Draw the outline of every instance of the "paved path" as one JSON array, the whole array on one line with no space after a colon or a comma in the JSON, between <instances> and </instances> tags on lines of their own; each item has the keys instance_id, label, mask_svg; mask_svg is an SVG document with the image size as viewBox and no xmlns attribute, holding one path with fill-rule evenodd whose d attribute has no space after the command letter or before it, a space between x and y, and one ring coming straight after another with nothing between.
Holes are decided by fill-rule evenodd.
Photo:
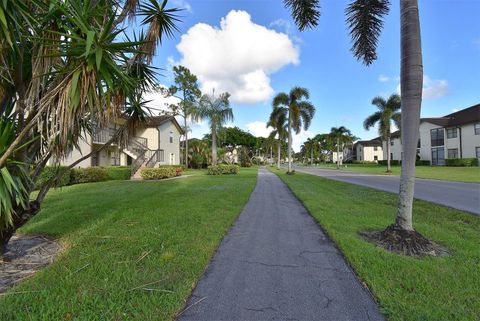
<instances>
[{"instance_id":1,"label":"paved path","mask_svg":"<svg viewBox=\"0 0 480 321\"><path fill-rule=\"evenodd\" d=\"M372 297L360 284L338 250L319 228L307 211L278 177L264 169L260 169L257 185L248 202L233 227L224 239L203 277L199 282L187 304L187 310L177 319L182 321L191 320L203 321L262 320L383 320Z\"/></svg>"},{"instance_id":2,"label":"paved path","mask_svg":"<svg viewBox=\"0 0 480 321\"><path fill-rule=\"evenodd\" d=\"M480 184L427 179L423 179L417 178L415 186L415 198L466 211L480 216ZM399 176L394 176L354 172L331 169L327 169L295 166L295 170L312 174L335 180L364 186L389 192L395 193L399 193Z\"/></svg>"}]
</instances>

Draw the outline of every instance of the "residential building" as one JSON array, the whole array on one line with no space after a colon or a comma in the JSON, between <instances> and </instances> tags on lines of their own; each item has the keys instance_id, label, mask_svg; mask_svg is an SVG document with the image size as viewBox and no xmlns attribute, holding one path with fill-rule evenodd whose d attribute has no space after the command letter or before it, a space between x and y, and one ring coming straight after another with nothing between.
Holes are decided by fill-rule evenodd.
<instances>
[{"instance_id":1,"label":"residential building","mask_svg":"<svg viewBox=\"0 0 480 321\"><path fill-rule=\"evenodd\" d=\"M81 161L76 167L106 166L124 166L131 165L135 169L143 167L157 167L161 165L178 165L180 160L180 137L184 133L174 116L160 116L150 117L145 124L138 125L136 129L133 137L131 137L126 147L121 148L115 143L104 149ZM89 154L98 147L108 142L119 127L127 121L120 117L115 123L111 123L109 128L101 129L95 129L93 135L85 134L83 138L78 142L78 147L74 150L65 158L57 162L51 161L63 165L69 165L78 160L84 156Z\"/></svg>"},{"instance_id":2,"label":"residential building","mask_svg":"<svg viewBox=\"0 0 480 321\"><path fill-rule=\"evenodd\" d=\"M362 161L379 161L385 159L382 146L382 141L378 137L371 140L361 140L356 142L353 146L353 160Z\"/></svg>"},{"instance_id":3,"label":"residential building","mask_svg":"<svg viewBox=\"0 0 480 321\"><path fill-rule=\"evenodd\" d=\"M454 158L480 158L480 103L468 108L452 113L442 117L421 118L420 122L419 133L418 156L421 160L427 160L433 165L445 165L445 159ZM394 132L395 137L391 141L392 145L391 147L392 159L397 160L401 160L401 142L399 132ZM385 149L385 142L383 148Z\"/></svg>"}]
</instances>

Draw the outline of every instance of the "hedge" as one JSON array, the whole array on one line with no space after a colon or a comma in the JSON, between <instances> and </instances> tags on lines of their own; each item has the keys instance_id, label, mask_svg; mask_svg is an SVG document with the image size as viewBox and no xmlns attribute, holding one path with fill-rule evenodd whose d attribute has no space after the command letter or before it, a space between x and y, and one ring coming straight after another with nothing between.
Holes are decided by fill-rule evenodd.
<instances>
[{"instance_id":1,"label":"hedge","mask_svg":"<svg viewBox=\"0 0 480 321\"><path fill-rule=\"evenodd\" d=\"M465 167L478 166L478 159L476 158L452 158L450 159L445 159L445 162L446 166L461 167Z\"/></svg>"},{"instance_id":2,"label":"hedge","mask_svg":"<svg viewBox=\"0 0 480 321\"><path fill-rule=\"evenodd\" d=\"M155 180L169 178L178 176L182 175L183 167L179 165L180 166L161 166L158 168L145 168L141 169L140 174L143 180Z\"/></svg>"},{"instance_id":3,"label":"hedge","mask_svg":"<svg viewBox=\"0 0 480 321\"><path fill-rule=\"evenodd\" d=\"M71 180L70 176L72 171L65 166L46 166L42 171L39 176L36 182L35 183L35 189L39 189L46 183L51 179L56 176L59 171L64 171L65 169L65 174L63 174L61 178L57 181L54 187L60 187L64 186L69 185Z\"/></svg>"},{"instance_id":4,"label":"hedge","mask_svg":"<svg viewBox=\"0 0 480 321\"><path fill-rule=\"evenodd\" d=\"M352 164L376 164L380 162L381 161L376 161L360 160L354 160L353 159ZM343 163L348 163L346 162L345 162Z\"/></svg>"},{"instance_id":5,"label":"hedge","mask_svg":"<svg viewBox=\"0 0 480 321\"><path fill-rule=\"evenodd\" d=\"M237 165L231 165L221 164L219 165L213 165L208 167L208 172L207 170L208 175L213 175L232 174L237 174L239 171L240 167Z\"/></svg>"},{"instance_id":6,"label":"hedge","mask_svg":"<svg viewBox=\"0 0 480 321\"><path fill-rule=\"evenodd\" d=\"M71 184L77 184L84 183L95 182L108 181L109 177L107 169L103 167L91 167L87 168L80 168L72 169L71 174Z\"/></svg>"},{"instance_id":7,"label":"hedge","mask_svg":"<svg viewBox=\"0 0 480 321\"><path fill-rule=\"evenodd\" d=\"M391 166L396 166L401 165L401 161L397 160L391 160L390 163ZM387 160L379 160L378 163L379 165L383 165L386 166L387 164Z\"/></svg>"},{"instance_id":8,"label":"hedge","mask_svg":"<svg viewBox=\"0 0 480 321\"><path fill-rule=\"evenodd\" d=\"M131 168L128 166L109 166L104 168L106 169L108 176L108 180L129 180L131 176Z\"/></svg>"},{"instance_id":9,"label":"hedge","mask_svg":"<svg viewBox=\"0 0 480 321\"><path fill-rule=\"evenodd\" d=\"M416 166L430 166L430 161L426 160L417 160L416 162Z\"/></svg>"}]
</instances>

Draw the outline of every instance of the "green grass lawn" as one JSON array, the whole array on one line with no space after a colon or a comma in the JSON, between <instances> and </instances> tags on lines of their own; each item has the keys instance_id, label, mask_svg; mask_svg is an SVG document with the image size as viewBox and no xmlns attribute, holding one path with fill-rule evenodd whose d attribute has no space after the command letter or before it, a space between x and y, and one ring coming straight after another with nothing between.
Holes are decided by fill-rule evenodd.
<instances>
[{"instance_id":1,"label":"green grass lawn","mask_svg":"<svg viewBox=\"0 0 480 321\"><path fill-rule=\"evenodd\" d=\"M193 176L175 180L150 182L134 181L115 181L77 185L53 191L47 197L43 210L22 229L21 233L39 233L53 235L65 246L65 250L51 265L0 297L0 320L171 320L182 307L191 290L201 276L224 235L241 211L255 185L257 170L242 168L239 175L208 176L202 171L188 171Z\"/></svg>"},{"instance_id":2,"label":"green grass lawn","mask_svg":"<svg viewBox=\"0 0 480 321\"><path fill-rule=\"evenodd\" d=\"M480 167L458 167L436 166L416 166L416 177L421 178L447 180L452 181L480 183ZM343 164L340 169L349 171L391 175L400 175L401 170L401 166L392 166L392 173L390 174L386 173L386 166L371 164ZM321 164L317 167L336 169L336 164Z\"/></svg>"},{"instance_id":3,"label":"green grass lawn","mask_svg":"<svg viewBox=\"0 0 480 321\"><path fill-rule=\"evenodd\" d=\"M393 223L396 210L397 196L393 194L326 179L306 174L285 175L283 171L272 170L287 184L318 221L342 251L359 276L369 287L377 298L383 313L391 320L480 320L480 218L463 212L421 201L414 201L414 226L423 235L447 247L452 255L448 257L437 257L413 258L391 253L365 241L358 235L359 231L372 230L380 230Z\"/></svg>"}]
</instances>

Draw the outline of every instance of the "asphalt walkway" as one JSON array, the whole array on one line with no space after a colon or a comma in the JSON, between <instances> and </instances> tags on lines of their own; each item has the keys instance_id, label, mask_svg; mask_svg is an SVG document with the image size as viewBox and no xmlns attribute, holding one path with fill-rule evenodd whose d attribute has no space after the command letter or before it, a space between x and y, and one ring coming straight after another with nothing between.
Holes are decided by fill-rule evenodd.
<instances>
[{"instance_id":1,"label":"asphalt walkway","mask_svg":"<svg viewBox=\"0 0 480 321\"><path fill-rule=\"evenodd\" d=\"M480 216L480 184L416 178L414 197L423 200L469 212ZM295 166L296 171L303 172L335 180L359 185L398 194L399 190L400 178L396 176L362 173L330 169L325 169L313 167Z\"/></svg>"},{"instance_id":2,"label":"asphalt walkway","mask_svg":"<svg viewBox=\"0 0 480 321\"><path fill-rule=\"evenodd\" d=\"M248 202L233 227L225 237L213 259L189 300L184 311L177 319L182 321L193 320L199 321L262 320L384 320L370 294L359 282L339 251L321 230L307 211L286 186L276 175L260 168L257 185Z\"/></svg>"}]
</instances>

